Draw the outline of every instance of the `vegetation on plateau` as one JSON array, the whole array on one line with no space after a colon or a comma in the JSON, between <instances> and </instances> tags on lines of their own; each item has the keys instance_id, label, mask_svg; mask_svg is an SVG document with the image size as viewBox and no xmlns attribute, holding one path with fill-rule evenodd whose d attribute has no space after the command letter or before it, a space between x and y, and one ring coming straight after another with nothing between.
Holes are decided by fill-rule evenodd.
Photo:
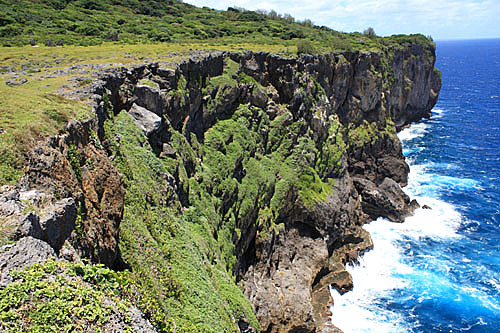
<instances>
[{"instance_id":1,"label":"vegetation on plateau","mask_svg":"<svg viewBox=\"0 0 500 333\"><path fill-rule=\"evenodd\" d=\"M229 8L225 11L216 10L205 7L200 8L175 0L154 0L150 1L132 0L121 1L113 0L2 0L0 4L0 45L6 46L39 45L46 45L50 46L67 44L78 45L98 45L105 41L121 43L155 43L166 42L177 43L206 41L222 46L242 42L272 45L279 44L295 49L299 41L306 40L320 51L332 50L362 50L375 49L400 43L404 39L417 39L421 42L429 43L424 36L396 36L392 38L381 38L376 36L372 28L368 28L364 33L341 33L324 26L315 26L310 20L298 21L288 14L280 15L273 11L250 11L240 8Z\"/></svg>"}]
</instances>

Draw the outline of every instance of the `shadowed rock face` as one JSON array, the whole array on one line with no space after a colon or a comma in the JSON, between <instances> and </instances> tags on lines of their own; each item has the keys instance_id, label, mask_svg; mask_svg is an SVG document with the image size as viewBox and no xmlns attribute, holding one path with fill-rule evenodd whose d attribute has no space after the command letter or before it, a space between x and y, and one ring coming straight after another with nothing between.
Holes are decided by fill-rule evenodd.
<instances>
[{"instance_id":1,"label":"shadowed rock face","mask_svg":"<svg viewBox=\"0 0 500 333\"><path fill-rule=\"evenodd\" d=\"M363 211L367 213L370 217L372 219L382 216L387 218L393 222L403 222L406 217L412 215L414 209L419 208L419 204L414 200L410 201L409 196L405 194L394 180L387 178L378 186L368 180L359 178L354 178L354 184L358 192L362 198L362 205Z\"/></svg>"},{"instance_id":2,"label":"shadowed rock face","mask_svg":"<svg viewBox=\"0 0 500 333\"><path fill-rule=\"evenodd\" d=\"M123 213L124 192L120 176L112 164L106 153L90 138L90 131L89 123L82 123L74 121L68 125L68 133L63 136L51 138L47 143L36 148L21 184L22 188L31 190L35 189L46 193L45 204L40 205L41 210L49 203L54 202L56 207L49 212L47 216L40 219L40 224L42 228L42 239L48 241L58 252L67 238L80 257L89 259L95 263L101 263L111 267L119 261L118 246L119 223ZM58 202L61 197L65 199Z\"/></svg>"},{"instance_id":3,"label":"shadowed rock face","mask_svg":"<svg viewBox=\"0 0 500 333\"><path fill-rule=\"evenodd\" d=\"M105 136L104 119L125 108L143 132L159 156L177 156L170 143L173 130L182 133L190 143L195 137L202 145L205 132L220 120L228 118L237 106L242 104L261 108L271 120L282 115L284 127L300 124L299 136L310 135L318 145L334 139L339 155L321 167L320 178L333 180L326 195L309 203L294 190L286 194L276 221L283 227L262 237L256 220L259 212L258 205L238 222L241 236L234 239L236 261L233 272L252 306L264 332L336 332L336 328L325 324L331 302L328 289L329 284L343 293L351 289L353 284L343 265L372 247L370 237L361 227L365 222L381 216L400 222L417 207L399 188L406 185L408 171L395 130L429 115L437 99L441 83L439 75L434 69L435 56L429 57L418 47L395 50L389 62L379 53L348 52L308 56L292 59L266 53L217 53L183 62L175 70L159 68L153 64L107 72L91 87L97 119L83 123L73 122L68 125L67 134L53 138L35 150L22 185L25 190L42 190L55 204L56 198L74 201L71 216L75 215L68 239L77 256L110 266L119 266L118 236L125 195L120 175L113 166L110 145L119 143L119 137L112 143ZM221 75L228 60L238 63L238 74L245 74L255 82L244 82L232 76L233 83L221 85L208 92L202 89L209 78ZM183 190L182 181L178 175L167 175L177 196L166 201L176 200L189 207L189 194ZM0 209L15 213L23 210L10 198L0 198ZM232 174L240 182L246 172L237 159ZM157 82L159 89L137 85L141 77ZM223 199L223 210L237 203L237 194ZM23 228L25 236L42 232L33 224ZM183 165L188 176L194 173L193 161L184 160ZM252 331L241 318L239 328L243 331ZM262 193L263 198L272 197L272 193ZM57 240L55 248L60 249L61 243Z\"/></svg>"}]
</instances>

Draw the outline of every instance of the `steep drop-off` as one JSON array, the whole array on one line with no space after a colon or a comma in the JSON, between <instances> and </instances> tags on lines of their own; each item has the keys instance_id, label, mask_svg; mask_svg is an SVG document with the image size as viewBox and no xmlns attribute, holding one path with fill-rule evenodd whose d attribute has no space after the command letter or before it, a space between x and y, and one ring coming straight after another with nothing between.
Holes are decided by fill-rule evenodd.
<instances>
[{"instance_id":1,"label":"steep drop-off","mask_svg":"<svg viewBox=\"0 0 500 333\"><path fill-rule=\"evenodd\" d=\"M170 70L154 64L108 71L89 88L97 118L84 122L72 121L65 132L36 148L22 181L15 189L3 189L0 208L12 225L11 240L33 237L48 242L57 257L76 262L82 258L116 269L123 280L120 296L131 301L158 330L182 332L203 331L324 332L336 330L327 324L330 285L345 293L353 285L343 265L372 246L369 236L360 226L381 215L399 223L419 205L404 194L400 187L406 185L408 171L395 130L429 115L440 91L440 73L434 69L434 45L430 42L390 49L385 52L345 52L287 58L267 53L214 53L195 56ZM2 265L2 276L7 276L9 270ZM25 216L27 206L37 208Z\"/></svg>"}]
</instances>

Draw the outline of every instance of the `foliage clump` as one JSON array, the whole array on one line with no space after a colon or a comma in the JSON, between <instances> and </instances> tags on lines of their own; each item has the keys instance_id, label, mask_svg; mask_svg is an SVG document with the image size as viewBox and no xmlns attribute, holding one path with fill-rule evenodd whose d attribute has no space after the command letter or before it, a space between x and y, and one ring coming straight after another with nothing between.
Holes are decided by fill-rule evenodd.
<instances>
[{"instance_id":1,"label":"foliage clump","mask_svg":"<svg viewBox=\"0 0 500 333\"><path fill-rule=\"evenodd\" d=\"M377 37L377 36L373 28L372 27L368 27L367 29L363 31L363 35L367 36L369 38L373 39Z\"/></svg>"},{"instance_id":2,"label":"foliage clump","mask_svg":"<svg viewBox=\"0 0 500 333\"><path fill-rule=\"evenodd\" d=\"M42 264L35 264L23 271L10 273L15 280L5 287L0 289L0 330L11 332L39 332L100 331L113 316L118 316L123 319L125 325L122 331L131 332L131 327L126 325L131 323L131 317L129 311L131 304L122 298L124 294L124 288L128 283L127 272L118 273L100 265L93 265L77 264L50 260Z\"/></svg>"},{"instance_id":3,"label":"foliage clump","mask_svg":"<svg viewBox=\"0 0 500 333\"><path fill-rule=\"evenodd\" d=\"M297 53L298 55L305 54L314 54L316 51L316 49L310 41L306 40L300 40L297 44Z\"/></svg>"},{"instance_id":4,"label":"foliage clump","mask_svg":"<svg viewBox=\"0 0 500 333\"><path fill-rule=\"evenodd\" d=\"M134 281L129 287L131 298L136 300L137 307L150 316L154 325L161 331L169 332L175 328L176 332L235 332L239 317L245 317L254 328L259 326L251 307L239 288L234 284L232 275L228 272L218 243L213 238L213 221L206 219L207 213L198 215L195 207L181 208L179 201L165 202L173 193L164 176L171 173L178 174L181 183L177 185L189 192L195 184L194 179L190 178L192 171L185 169L198 157L196 153L183 135L175 134L171 141L180 159L161 158L156 155L142 132L133 122L126 112L122 111L112 119L105 121L106 135L111 142L116 132L121 136L120 145L114 145L116 152L115 164L118 170L124 174L124 184L126 188L124 215L121 223L120 246L123 259L131 266L130 281ZM198 208L213 211L208 200ZM185 210L183 214L179 214L179 210Z\"/></svg>"}]
</instances>

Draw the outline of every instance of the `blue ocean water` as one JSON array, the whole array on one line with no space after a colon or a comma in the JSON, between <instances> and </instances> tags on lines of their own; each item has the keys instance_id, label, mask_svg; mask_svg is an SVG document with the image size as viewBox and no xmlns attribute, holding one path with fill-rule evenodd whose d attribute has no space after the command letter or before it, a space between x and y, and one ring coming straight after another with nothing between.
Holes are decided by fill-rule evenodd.
<instances>
[{"instance_id":1,"label":"blue ocean water","mask_svg":"<svg viewBox=\"0 0 500 333\"><path fill-rule=\"evenodd\" d=\"M359 265L347 267L354 279L354 290L342 296L334 291L333 323L346 332L500 332L500 39L492 40L450 41L437 42L437 66L442 72L443 86L431 119L423 121L400 133L404 153L410 166L409 184L404 190L413 198L430 206L432 210L419 209L401 225L380 219L365 226L374 239L374 249L363 256Z\"/></svg>"}]
</instances>

